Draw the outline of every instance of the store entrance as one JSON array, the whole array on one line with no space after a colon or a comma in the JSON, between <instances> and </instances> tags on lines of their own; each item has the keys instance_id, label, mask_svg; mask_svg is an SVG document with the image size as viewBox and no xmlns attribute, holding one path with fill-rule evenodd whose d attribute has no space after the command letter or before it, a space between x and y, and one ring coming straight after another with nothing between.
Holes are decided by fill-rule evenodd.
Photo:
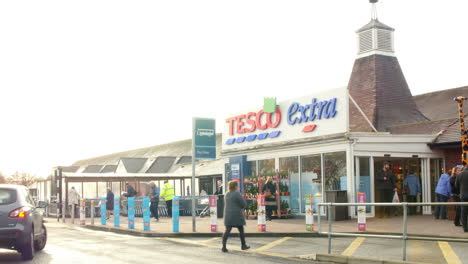
<instances>
[{"instance_id":1,"label":"store entrance","mask_svg":"<svg viewBox=\"0 0 468 264\"><path fill-rule=\"evenodd\" d=\"M408 195L405 191L403 187L403 183L406 177L411 173L417 176L420 186L422 186L421 183L421 160L418 158L384 158L374 157L374 178L375 202L393 202L391 201L382 201L381 196L381 191L379 187L380 182L376 180L377 175L381 172L386 161L390 162L390 169L395 176L397 180L396 184L397 192L400 202L409 202ZM375 211L376 217L384 217L386 216L384 212L383 207L377 207ZM402 216L402 208L395 208L390 216ZM416 207L415 214L421 214L422 212L421 207ZM416 198L416 202L420 202L422 197L419 193Z\"/></svg>"}]
</instances>

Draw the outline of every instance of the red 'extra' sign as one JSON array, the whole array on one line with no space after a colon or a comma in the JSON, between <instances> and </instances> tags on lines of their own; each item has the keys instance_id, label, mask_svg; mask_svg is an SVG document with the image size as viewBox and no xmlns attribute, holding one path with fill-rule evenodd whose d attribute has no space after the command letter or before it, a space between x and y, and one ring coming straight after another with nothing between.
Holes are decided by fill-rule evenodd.
<instances>
[{"instance_id":1,"label":"red 'extra' sign","mask_svg":"<svg viewBox=\"0 0 468 264\"><path fill-rule=\"evenodd\" d=\"M269 128L277 128L281 121L281 111L278 107L275 113L265 113L262 109L258 112L250 112L246 114L240 115L226 119L226 121L229 125L229 135L248 133L256 131L257 129L261 130L265 130Z\"/></svg>"}]
</instances>

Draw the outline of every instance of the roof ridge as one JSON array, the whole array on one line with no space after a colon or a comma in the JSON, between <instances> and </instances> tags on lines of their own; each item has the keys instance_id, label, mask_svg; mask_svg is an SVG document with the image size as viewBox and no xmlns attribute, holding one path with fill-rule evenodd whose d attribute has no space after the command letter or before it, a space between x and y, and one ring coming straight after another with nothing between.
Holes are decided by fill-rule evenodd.
<instances>
[{"instance_id":1,"label":"roof ridge","mask_svg":"<svg viewBox=\"0 0 468 264\"><path fill-rule=\"evenodd\" d=\"M427 93L420 94L416 95L413 95L413 97L417 97L427 95L443 92L464 88L468 88L468 85L464 86L458 87L447 89L434 91Z\"/></svg>"}]
</instances>

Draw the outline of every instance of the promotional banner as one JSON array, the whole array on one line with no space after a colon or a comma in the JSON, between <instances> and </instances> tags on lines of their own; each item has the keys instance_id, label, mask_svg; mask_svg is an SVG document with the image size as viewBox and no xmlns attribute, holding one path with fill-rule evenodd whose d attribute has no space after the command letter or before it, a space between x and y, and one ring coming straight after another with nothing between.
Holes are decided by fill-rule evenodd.
<instances>
[{"instance_id":1,"label":"promotional banner","mask_svg":"<svg viewBox=\"0 0 468 264\"><path fill-rule=\"evenodd\" d=\"M366 207L364 206L358 206L358 231L366 231ZM366 201L366 193L358 193L358 203L365 203Z\"/></svg>"},{"instance_id":2,"label":"promotional banner","mask_svg":"<svg viewBox=\"0 0 468 264\"><path fill-rule=\"evenodd\" d=\"M216 195L213 195L209 196L210 213L211 227L211 232L217 232L217 197Z\"/></svg>"},{"instance_id":3,"label":"promotional banner","mask_svg":"<svg viewBox=\"0 0 468 264\"><path fill-rule=\"evenodd\" d=\"M106 209L107 211L106 206L106 198L104 197L103 196L100 200L100 207L101 221L101 225L106 225Z\"/></svg>"},{"instance_id":4,"label":"promotional banner","mask_svg":"<svg viewBox=\"0 0 468 264\"><path fill-rule=\"evenodd\" d=\"M133 197L129 197L128 200L128 228L130 229L134 229L135 227L135 198Z\"/></svg>"},{"instance_id":5,"label":"promotional banner","mask_svg":"<svg viewBox=\"0 0 468 264\"><path fill-rule=\"evenodd\" d=\"M172 214L173 228L173 232L179 232L179 197L174 197L172 201Z\"/></svg>"},{"instance_id":6,"label":"promotional banner","mask_svg":"<svg viewBox=\"0 0 468 264\"><path fill-rule=\"evenodd\" d=\"M119 227L120 225L120 197L114 197L114 225L115 227Z\"/></svg>"},{"instance_id":7,"label":"promotional banner","mask_svg":"<svg viewBox=\"0 0 468 264\"><path fill-rule=\"evenodd\" d=\"M309 194L305 195L305 203L306 221L306 231L313 231L314 227L313 209L313 196L312 194Z\"/></svg>"},{"instance_id":8,"label":"promotional banner","mask_svg":"<svg viewBox=\"0 0 468 264\"><path fill-rule=\"evenodd\" d=\"M84 200L80 200L80 225L85 225L86 223L86 210L85 212L86 204L86 200L82 199Z\"/></svg>"},{"instance_id":9,"label":"promotional banner","mask_svg":"<svg viewBox=\"0 0 468 264\"><path fill-rule=\"evenodd\" d=\"M150 212L149 208L150 204L150 200L149 197L144 197L142 202L143 218L143 226L145 231L149 231L150 229Z\"/></svg>"},{"instance_id":10,"label":"promotional banner","mask_svg":"<svg viewBox=\"0 0 468 264\"><path fill-rule=\"evenodd\" d=\"M257 200L257 213L258 227L258 231L261 232L266 232L266 223L265 204L265 196L263 195L258 195Z\"/></svg>"}]
</instances>

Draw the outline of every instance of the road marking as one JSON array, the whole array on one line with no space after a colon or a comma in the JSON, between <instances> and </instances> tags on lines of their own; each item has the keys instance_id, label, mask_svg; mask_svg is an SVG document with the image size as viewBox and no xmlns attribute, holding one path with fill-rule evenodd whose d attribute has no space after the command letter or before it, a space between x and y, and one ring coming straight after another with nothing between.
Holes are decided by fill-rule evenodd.
<instances>
[{"instance_id":1,"label":"road marking","mask_svg":"<svg viewBox=\"0 0 468 264\"><path fill-rule=\"evenodd\" d=\"M457 255L453 250L449 243L448 242L444 242L440 241L438 243L444 256L447 263L452 264L462 264L462 263Z\"/></svg>"},{"instance_id":2,"label":"road marking","mask_svg":"<svg viewBox=\"0 0 468 264\"><path fill-rule=\"evenodd\" d=\"M348 248L341 253L341 255L346 256L352 256L359 247L363 242L366 239L363 237L357 237L348 247Z\"/></svg>"},{"instance_id":3,"label":"road marking","mask_svg":"<svg viewBox=\"0 0 468 264\"><path fill-rule=\"evenodd\" d=\"M220 237L213 237L215 238L211 238L207 240L201 241L202 242L206 243L216 241L214 240L218 240L222 238Z\"/></svg>"},{"instance_id":4,"label":"road marking","mask_svg":"<svg viewBox=\"0 0 468 264\"><path fill-rule=\"evenodd\" d=\"M259 248L254 250L255 251L265 251L278 245L292 238L293 237L286 237L279 239L270 243Z\"/></svg>"}]
</instances>

